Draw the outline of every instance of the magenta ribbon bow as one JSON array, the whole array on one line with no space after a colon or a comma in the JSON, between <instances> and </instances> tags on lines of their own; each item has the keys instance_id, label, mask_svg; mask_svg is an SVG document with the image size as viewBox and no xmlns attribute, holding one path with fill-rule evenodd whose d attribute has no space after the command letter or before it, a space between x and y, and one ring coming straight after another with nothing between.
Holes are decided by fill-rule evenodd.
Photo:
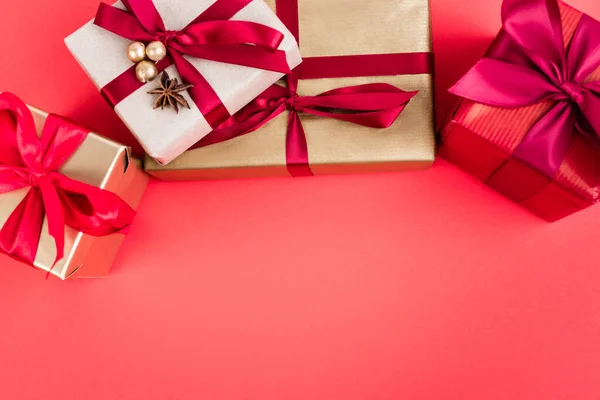
<instances>
[{"instance_id":1,"label":"magenta ribbon bow","mask_svg":"<svg viewBox=\"0 0 600 400\"><path fill-rule=\"evenodd\" d=\"M144 42L161 41L167 48L169 57L158 63L159 69L165 69L170 63L174 63L183 81L195 85L188 92L209 123L214 127L228 118L229 114L208 82L192 64L183 55L203 59L285 73L290 71L285 52L277 49L285 36L282 33L268 26L253 22L228 20L231 14L243 7L250 1L246 0L220 0L184 28L177 31L167 30L161 17L151 0L121 0L128 10L122 10L103 3L99 5L94 24L127 39ZM133 80L133 69L103 88L102 93L113 107L143 84Z\"/></svg>"},{"instance_id":2,"label":"magenta ribbon bow","mask_svg":"<svg viewBox=\"0 0 600 400\"><path fill-rule=\"evenodd\" d=\"M406 92L394 86L384 83L368 84L341 88L328 91L316 96L297 96L298 80L298 68L287 77L287 88L276 84L268 89L260 96L199 142L194 147L201 147L225 141L255 131L287 109L289 113L286 141L286 153L287 167L292 176L311 176L308 155L308 145L299 113L305 113L321 117L332 118L374 128L387 128L393 124L409 102L418 92Z\"/></svg>"},{"instance_id":3,"label":"magenta ribbon bow","mask_svg":"<svg viewBox=\"0 0 600 400\"><path fill-rule=\"evenodd\" d=\"M0 173L0 195L16 190L29 187L29 191L0 230L0 250L14 258L32 265L35 260L45 215L48 222L49 233L54 238L56 247L55 263L64 257L65 225L87 234L95 236L104 236L119 232L131 225L136 213L128 204L113 193L69 178L57 171L79 147L88 135L88 131L56 115L48 115L40 138L38 138L32 114L24 103L14 95L5 92L0 94Z\"/></svg>"},{"instance_id":4,"label":"magenta ribbon bow","mask_svg":"<svg viewBox=\"0 0 600 400\"><path fill-rule=\"evenodd\" d=\"M507 108L519 108L545 101L553 101L553 107L533 125L513 153L514 157L541 171L550 178L554 178L565 158L575 130L596 144L600 136L600 81L587 82L587 78L600 66L600 23L587 15L582 16L569 46L565 48L560 11L557 0L504 0L502 7L502 18L505 35L500 36L492 51L476 65L449 91L461 97L491 106Z\"/></svg>"}]
</instances>

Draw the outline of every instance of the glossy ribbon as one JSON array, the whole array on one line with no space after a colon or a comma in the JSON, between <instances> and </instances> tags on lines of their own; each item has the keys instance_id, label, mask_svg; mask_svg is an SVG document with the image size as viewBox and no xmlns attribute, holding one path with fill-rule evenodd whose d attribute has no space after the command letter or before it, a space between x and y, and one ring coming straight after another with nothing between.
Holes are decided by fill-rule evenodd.
<instances>
[{"instance_id":1,"label":"glossy ribbon","mask_svg":"<svg viewBox=\"0 0 600 400\"><path fill-rule=\"evenodd\" d=\"M296 72L287 78L288 87L274 85L217 129L200 141L196 147L205 146L221 142L255 131L271 120L287 110L289 111L288 127L286 141L286 158L288 170L292 176L308 176L312 175L309 165L307 141L299 113L305 113L323 117L332 118L374 128L386 128L392 125L416 92L406 92L391 85L382 83L347 87L328 91L317 96L298 96L296 91L298 80Z\"/></svg>"},{"instance_id":2,"label":"glossy ribbon","mask_svg":"<svg viewBox=\"0 0 600 400\"><path fill-rule=\"evenodd\" d=\"M231 116L209 83L195 67L183 55L214 61L251 67L283 73L289 73L286 53L278 48L284 36L281 32L261 24L245 21L230 21L229 19L248 4L250 0L219 0L193 21L180 31L167 30L161 17L151 0L121 0L128 10L123 10L101 3L96 14L95 24L111 32L128 39L141 42L162 41L167 48L169 56L157 64L159 71L166 69L170 64L174 64L184 82L195 85L188 92L200 111L213 128ZM135 65L101 89L104 97L113 107L143 85L135 76Z\"/></svg>"},{"instance_id":3,"label":"glossy ribbon","mask_svg":"<svg viewBox=\"0 0 600 400\"><path fill-rule=\"evenodd\" d=\"M514 152L514 157L539 170L552 179L556 176L570 146L572 133L576 131L586 136L592 142L597 143L600 135L600 81L588 82L587 77L600 66L600 23L587 15L582 16L569 46L565 46L560 12L557 0L504 0L502 8L503 28L505 32L492 51L465 75L450 91L459 96L480 103L501 108L519 108L545 101L553 102L552 108L533 125Z\"/></svg>"},{"instance_id":4,"label":"glossy ribbon","mask_svg":"<svg viewBox=\"0 0 600 400\"><path fill-rule=\"evenodd\" d=\"M0 250L14 258L33 265L35 260L44 218L48 221L49 234L55 239L56 253L55 263L64 257L64 247L65 225L87 234L95 236L104 236L119 232L131 224L136 214L132 208L115 194L96 187L69 178L58 171L87 137L88 131L56 115L49 115L44 126L41 137L37 135L32 114L24 103L17 97L9 93L0 93L0 112L3 118L8 117L9 123L2 126L8 126L13 129L0 129L0 195L23 188L29 188L28 192L0 230Z\"/></svg>"},{"instance_id":5,"label":"glossy ribbon","mask_svg":"<svg viewBox=\"0 0 600 400\"><path fill-rule=\"evenodd\" d=\"M304 79L432 73L432 58L430 53L409 53L372 55L309 58L287 76L287 88L276 84L199 142L193 147L201 147L225 141L255 131L274 118L287 110L289 114L286 142L286 161L288 170L292 176L311 176L307 139L298 113L305 113L328 118L332 118L374 128L386 128L392 125L412 98L418 92L406 92L394 86L383 83L354 86L331 90L316 96L298 96L297 91L299 79ZM299 42L298 0L277 0L277 14Z\"/></svg>"}]
</instances>

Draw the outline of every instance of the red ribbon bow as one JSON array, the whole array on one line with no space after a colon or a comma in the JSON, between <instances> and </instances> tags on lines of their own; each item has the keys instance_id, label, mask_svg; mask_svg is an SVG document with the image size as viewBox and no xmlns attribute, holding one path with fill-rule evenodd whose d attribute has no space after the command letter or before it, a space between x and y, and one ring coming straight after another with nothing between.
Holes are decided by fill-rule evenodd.
<instances>
[{"instance_id":1,"label":"red ribbon bow","mask_svg":"<svg viewBox=\"0 0 600 400\"><path fill-rule=\"evenodd\" d=\"M224 141L253 132L286 110L290 111L286 141L286 161L288 170L292 176L313 176L309 165L308 148L306 136L298 113L305 113L328 118L332 118L374 128L386 128L392 125L410 101L418 92L406 92L394 86L382 83L353 86L331 90L316 96L298 96L297 91L301 71L297 68L287 76L287 88L276 84L196 144L193 148L206 146ZM294 35L299 42L298 0L277 0L277 14ZM348 63L360 64L360 57L327 57L323 63L317 62L318 75L323 73L325 68L336 76L338 70L348 70ZM429 54L418 53L413 55L399 55L407 60L406 71L429 72ZM380 76L386 73L388 68L397 73L398 59L393 55L370 55L365 59L381 68ZM368 75L359 65L350 68L353 76ZM386 62L377 63L381 58L393 64L390 69Z\"/></svg>"},{"instance_id":2,"label":"red ribbon bow","mask_svg":"<svg viewBox=\"0 0 600 400\"><path fill-rule=\"evenodd\" d=\"M298 74L296 70L287 79L288 87L274 85L217 129L201 140L195 147L200 147L222 142L255 131L286 110L290 111L286 141L286 157L288 170L292 176L311 176L308 157L308 147L305 132L298 113L305 113L323 117L332 118L374 128L387 128L393 124L410 100L417 92L406 92L394 86L383 83L360 85L331 90L316 96L297 96Z\"/></svg>"},{"instance_id":3,"label":"red ribbon bow","mask_svg":"<svg viewBox=\"0 0 600 400\"><path fill-rule=\"evenodd\" d=\"M596 144L600 135L600 81L589 82L588 78L600 65L600 23L584 13L569 45L566 49L558 0L504 0L502 10L504 35L500 37L491 52L466 74L450 91L459 96L480 103L502 108L519 108L545 101L554 101L553 107L532 126L513 154L518 159L541 171L549 177L554 178L566 156L575 129Z\"/></svg>"},{"instance_id":4,"label":"red ribbon bow","mask_svg":"<svg viewBox=\"0 0 600 400\"><path fill-rule=\"evenodd\" d=\"M188 92L211 126L216 127L230 116L228 112L208 82L202 75L183 55L209 60L257 68L265 70L286 73L290 71L285 52L277 49L285 36L278 31L265 25L246 21L233 21L227 20L247 4L249 0L220 0L180 31L168 31L152 0L122 0L128 11L122 10L100 2L94 24L127 39L144 42L159 41L163 42L167 48L169 57L158 63L159 70L163 70L174 63L183 81L195 85ZM134 91L143 85L135 79L134 66L102 89L102 94L113 107Z\"/></svg>"},{"instance_id":5,"label":"red ribbon bow","mask_svg":"<svg viewBox=\"0 0 600 400\"><path fill-rule=\"evenodd\" d=\"M88 235L103 236L119 232L131 224L137 212L115 194L69 178L57 171L79 147L89 132L57 115L48 115L40 138L38 138L32 114L20 99L9 93L0 93L0 182L0 195L16 190L29 187L28 193L10 216L0 231L0 250L14 258L33 265L35 260L45 215L48 221L49 232L55 241L57 254L54 264L64 257L65 224Z\"/></svg>"}]
</instances>

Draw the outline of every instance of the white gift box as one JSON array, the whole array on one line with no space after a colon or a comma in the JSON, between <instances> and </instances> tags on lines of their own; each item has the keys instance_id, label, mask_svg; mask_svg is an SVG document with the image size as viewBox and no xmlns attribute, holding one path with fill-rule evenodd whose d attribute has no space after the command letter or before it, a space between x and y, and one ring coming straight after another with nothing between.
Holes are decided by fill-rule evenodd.
<instances>
[{"instance_id":1,"label":"white gift box","mask_svg":"<svg viewBox=\"0 0 600 400\"><path fill-rule=\"evenodd\" d=\"M181 110L177 115L173 109L153 110L155 96L146 93L158 87L158 79L144 85L116 105L115 111L151 157L163 165L170 162L213 130L187 93L183 93L191 108ZM132 64L127 55L127 49L131 41L95 25L92 20L64 40L66 45L99 90L130 68ZM273 84L283 77L281 73L184 56L207 80L232 116ZM254 0L233 16L232 20L256 22L273 28L285 35L279 49L286 52L289 67L293 69L301 63L301 57L295 38L263 0ZM216 0L152 0L168 30L181 30L213 4ZM172 64L165 70L172 78L182 79ZM113 6L124 9L122 3L118 2Z\"/></svg>"}]
</instances>

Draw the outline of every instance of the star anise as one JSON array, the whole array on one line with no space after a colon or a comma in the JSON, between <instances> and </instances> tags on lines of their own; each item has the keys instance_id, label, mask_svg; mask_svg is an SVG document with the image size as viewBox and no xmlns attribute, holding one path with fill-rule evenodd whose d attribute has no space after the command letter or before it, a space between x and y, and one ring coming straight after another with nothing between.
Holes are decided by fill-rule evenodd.
<instances>
[{"instance_id":1,"label":"star anise","mask_svg":"<svg viewBox=\"0 0 600 400\"><path fill-rule=\"evenodd\" d=\"M154 110L160 107L162 111L168 106L172 107L179 114L179 105L190 109L189 103L187 101L180 93L193 87L195 85L187 84L179 84L178 79L177 78L171 79L165 70L162 74L160 80L160 87L150 91L147 93L152 94L159 95L154 104Z\"/></svg>"}]
</instances>

